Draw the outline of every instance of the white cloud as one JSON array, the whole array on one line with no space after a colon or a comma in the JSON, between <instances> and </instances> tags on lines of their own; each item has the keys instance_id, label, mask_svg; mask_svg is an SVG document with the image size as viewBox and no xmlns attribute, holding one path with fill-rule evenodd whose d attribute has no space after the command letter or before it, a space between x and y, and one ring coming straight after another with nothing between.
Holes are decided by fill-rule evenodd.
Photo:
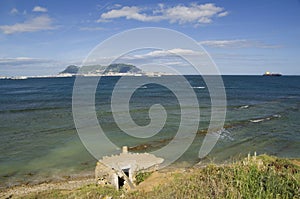
<instances>
[{"instance_id":1,"label":"white cloud","mask_svg":"<svg viewBox=\"0 0 300 199\"><path fill-rule=\"evenodd\" d=\"M117 8L123 6L120 4L115 4L113 5Z\"/></svg>"},{"instance_id":2,"label":"white cloud","mask_svg":"<svg viewBox=\"0 0 300 199\"><path fill-rule=\"evenodd\" d=\"M23 23L17 23L13 25L4 25L0 26L0 30L5 34L10 34L26 32L34 32L44 30L51 30L57 28L52 26L52 19L49 17L45 15L46 16L41 16L28 20Z\"/></svg>"},{"instance_id":3,"label":"white cloud","mask_svg":"<svg viewBox=\"0 0 300 199\"><path fill-rule=\"evenodd\" d=\"M145 9L135 6L125 6L119 9L113 9L107 12L101 14L101 15L97 22L105 22L114 19L123 17L129 20L131 19L146 22L155 22L165 20L169 21L171 23L175 23L184 24L189 23L196 24L211 23L214 17L223 17L228 15L228 13L224 8L216 6L212 3L200 4L193 3L188 6L183 5L179 5L172 7L166 7L162 4L158 4L158 9L152 11L153 14L146 14L147 9Z\"/></svg>"},{"instance_id":4,"label":"white cloud","mask_svg":"<svg viewBox=\"0 0 300 199\"><path fill-rule=\"evenodd\" d=\"M47 8L46 8L39 6L35 6L32 11L35 12L47 12L48 11Z\"/></svg>"},{"instance_id":5,"label":"white cloud","mask_svg":"<svg viewBox=\"0 0 300 199\"><path fill-rule=\"evenodd\" d=\"M1 64L6 63L17 62L21 61L25 61L36 60L36 58L24 57L16 57L14 58L0 58L0 62Z\"/></svg>"},{"instance_id":6,"label":"white cloud","mask_svg":"<svg viewBox=\"0 0 300 199\"><path fill-rule=\"evenodd\" d=\"M276 45L271 45L263 43L263 42L251 40L241 39L237 39L235 40L210 40L198 42L201 44L205 46L219 48L248 48L252 47L261 48L278 48L282 46Z\"/></svg>"},{"instance_id":7,"label":"white cloud","mask_svg":"<svg viewBox=\"0 0 300 199\"><path fill-rule=\"evenodd\" d=\"M218 17L223 17L228 15L230 13L227 11L223 12L222 12L218 14Z\"/></svg>"},{"instance_id":8,"label":"white cloud","mask_svg":"<svg viewBox=\"0 0 300 199\"><path fill-rule=\"evenodd\" d=\"M196 51L191 49L176 48L168 50L153 50L149 52L144 52L140 54L129 54L118 58L115 62L128 63L141 67L145 71L165 72L174 74L174 69L181 74L197 74L195 68L185 59L197 61L197 66L201 66L209 64L207 54L203 51Z\"/></svg>"},{"instance_id":9,"label":"white cloud","mask_svg":"<svg viewBox=\"0 0 300 199\"><path fill-rule=\"evenodd\" d=\"M189 58L202 56L205 57L206 55L204 51L196 51L188 49L176 48L168 50L153 50L145 52L145 51L137 53L132 53L119 57L96 57L93 59L89 59L87 65L100 64L104 65L112 60L115 60L116 62L125 63L131 63L137 65L139 65L147 63L162 63L165 65L170 65L171 62L173 66L174 65L177 64L182 66L184 62L186 61L179 56L191 57Z\"/></svg>"},{"instance_id":10,"label":"white cloud","mask_svg":"<svg viewBox=\"0 0 300 199\"><path fill-rule=\"evenodd\" d=\"M29 65L43 63L47 63L54 62L51 60L43 59L39 58L25 57L16 57L12 58L0 58L0 66L11 66L9 67L24 65Z\"/></svg>"},{"instance_id":11,"label":"white cloud","mask_svg":"<svg viewBox=\"0 0 300 199\"><path fill-rule=\"evenodd\" d=\"M138 66L148 64L152 65L161 64L166 66L175 67L182 67L189 66L188 62L187 62L180 56L188 57L192 59L198 57L205 57L206 55L204 52L200 51L194 51L189 49L175 48L176 49L164 50L153 50L149 52L144 52L140 54L128 54L124 56L118 58L117 62L128 63L130 63Z\"/></svg>"},{"instance_id":12,"label":"white cloud","mask_svg":"<svg viewBox=\"0 0 300 199\"><path fill-rule=\"evenodd\" d=\"M0 72L1 76L24 76L43 75L47 75L56 74L64 69L65 66L69 64L70 63L63 62L56 60L40 58L26 57L19 57L1 58L0 56Z\"/></svg>"},{"instance_id":13,"label":"white cloud","mask_svg":"<svg viewBox=\"0 0 300 199\"><path fill-rule=\"evenodd\" d=\"M248 44L247 40L242 40L236 39L238 40L213 40L201 41L200 44L211 47L223 48L226 47L236 47L245 46L243 45Z\"/></svg>"},{"instance_id":14,"label":"white cloud","mask_svg":"<svg viewBox=\"0 0 300 199\"><path fill-rule=\"evenodd\" d=\"M141 8L134 6L130 7L126 6L118 10L112 10L108 12L102 14L100 19L97 21L100 22L111 19L117 18L124 17L127 19L134 19L140 21L152 21L157 20L156 18L151 16L147 16L146 14L140 14Z\"/></svg>"},{"instance_id":15,"label":"white cloud","mask_svg":"<svg viewBox=\"0 0 300 199\"><path fill-rule=\"evenodd\" d=\"M18 9L14 8L12 8L10 12L10 14L14 15L19 13Z\"/></svg>"},{"instance_id":16,"label":"white cloud","mask_svg":"<svg viewBox=\"0 0 300 199\"><path fill-rule=\"evenodd\" d=\"M213 4L209 3L205 4L200 4L202 5L195 4L191 4L191 6L181 6L181 5L170 8L169 8L162 10L163 15L167 17L170 21L171 23L173 22L177 22L181 24L186 23L211 23L213 17L224 10L224 8L218 7Z\"/></svg>"},{"instance_id":17,"label":"white cloud","mask_svg":"<svg viewBox=\"0 0 300 199\"><path fill-rule=\"evenodd\" d=\"M190 56L195 56L204 54L202 52L194 51L189 49L175 48L176 49L164 50L158 50L152 51L142 56L162 57L163 56L175 56L179 55Z\"/></svg>"},{"instance_id":18,"label":"white cloud","mask_svg":"<svg viewBox=\"0 0 300 199\"><path fill-rule=\"evenodd\" d=\"M103 30L106 28L100 27L80 27L79 29L83 31L96 31Z\"/></svg>"}]
</instances>

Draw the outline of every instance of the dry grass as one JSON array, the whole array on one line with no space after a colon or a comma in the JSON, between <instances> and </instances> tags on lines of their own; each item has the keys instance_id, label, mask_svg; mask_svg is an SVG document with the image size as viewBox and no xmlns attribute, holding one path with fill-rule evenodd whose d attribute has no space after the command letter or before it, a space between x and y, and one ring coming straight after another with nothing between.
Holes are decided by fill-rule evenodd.
<instances>
[{"instance_id":1,"label":"dry grass","mask_svg":"<svg viewBox=\"0 0 300 199\"><path fill-rule=\"evenodd\" d=\"M167 184L156 187L150 192L134 192L128 195L127 198L259 198L263 199L268 198L300 198L300 168L291 161L263 155L264 156L254 157L228 165L217 166L212 164L202 169L193 169L188 173L175 174L174 180Z\"/></svg>"}]
</instances>

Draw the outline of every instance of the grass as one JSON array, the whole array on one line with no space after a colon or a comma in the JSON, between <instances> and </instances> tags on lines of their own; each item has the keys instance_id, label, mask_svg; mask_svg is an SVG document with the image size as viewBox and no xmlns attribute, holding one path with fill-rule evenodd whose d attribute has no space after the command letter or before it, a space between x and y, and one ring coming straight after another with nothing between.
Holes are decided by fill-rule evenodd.
<instances>
[{"instance_id":1,"label":"grass","mask_svg":"<svg viewBox=\"0 0 300 199\"><path fill-rule=\"evenodd\" d=\"M171 181L167 184L155 187L151 192L134 192L127 195L127 198L259 198L263 199L268 198L300 198L300 167L287 160L264 155L256 158L251 158L247 160L237 162L232 164L219 166L212 164L204 168L193 169L189 172L175 175Z\"/></svg>"},{"instance_id":2,"label":"grass","mask_svg":"<svg viewBox=\"0 0 300 199\"><path fill-rule=\"evenodd\" d=\"M152 191L147 192L139 191L128 192L118 191L111 187L101 187L94 185L89 185L72 191L60 190L55 190L38 193L26 196L26 198L116 198L191 198L256 198L260 199L271 198L300 198L300 171L299 162L286 159L280 159L275 157L264 155L253 157L240 161L225 165L217 165L211 164L204 168L193 168L185 172L175 173L168 179L167 183L154 187ZM150 174L144 173L138 175L138 182L145 180Z\"/></svg>"},{"instance_id":3,"label":"grass","mask_svg":"<svg viewBox=\"0 0 300 199\"><path fill-rule=\"evenodd\" d=\"M139 172L141 173L137 173L137 175L135 177L135 183L138 185L142 182L146 180L153 172Z\"/></svg>"}]
</instances>

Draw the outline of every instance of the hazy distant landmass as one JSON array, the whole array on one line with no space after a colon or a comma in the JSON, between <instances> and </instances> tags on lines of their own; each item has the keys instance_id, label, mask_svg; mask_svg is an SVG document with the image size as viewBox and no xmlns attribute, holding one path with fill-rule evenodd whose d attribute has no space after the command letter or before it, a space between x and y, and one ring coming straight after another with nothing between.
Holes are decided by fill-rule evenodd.
<instances>
[{"instance_id":1,"label":"hazy distant landmass","mask_svg":"<svg viewBox=\"0 0 300 199\"><path fill-rule=\"evenodd\" d=\"M121 63L116 63L118 64L111 64L107 66L97 65L93 65L78 67L80 66L72 65L68 66L66 69L59 73L60 74L76 74L80 75L91 74L100 74L104 75L114 73L143 73L143 71L135 66L133 65Z\"/></svg>"},{"instance_id":2,"label":"hazy distant landmass","mask_svg":"<svg viewBox=\"0 0 300 199\"><path fill-rule=\"evenodd\" d=\"M130 64L120 63L114 63L116 64L111 64L107 66L99 65L95 65L81 66L71 65L67 66L64 70L60 72L56 75L52 75L32 76L11 76L13 77L0 76L0 79L16 79L39 78L46 78L63 77L84 76L143 76L158 77L166 75L173 75L172 73L158 72L146 72L135 66Z\"/></svg>"},{"instance_id":3,"label":"hazy distant landmass","mask_svg":"<svg viewBox=\"0 0 300 199\"><path fill-rule=\"evenodd\" d=\"M81 66L71 65L67 66L64 70L55 75L49 75L27 76L0 76L0 79L15 79L20 80L18 79L37 78L47 78L64 77L85 76L139 76L158 77L168 75L175 75L171 73L159 72L154 71L152 72L148 71L148 72L142 70L134 65L121 63L114 63L116 64L111 64L107 66L99 65L95 65Z\"/></svg>"},{"instance_id":4,"label":"hazy distant landmass","mask_svg":"<svg viewBox=\"0 0 300 199\"><path fill-rule=\"evenodd\" d=\"M67 74L65 73L72 74L77 74L80 68L81 67L79 67L75 65L69 65L66 69L59 73L60 74Z\"/></svg>"}]
</instances>

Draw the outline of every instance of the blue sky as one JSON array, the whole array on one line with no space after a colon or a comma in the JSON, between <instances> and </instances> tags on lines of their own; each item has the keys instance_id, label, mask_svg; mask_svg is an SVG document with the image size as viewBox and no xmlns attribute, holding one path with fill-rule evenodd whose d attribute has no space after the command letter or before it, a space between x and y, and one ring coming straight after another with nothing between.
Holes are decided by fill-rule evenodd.
<instances>
[{"instance_id":1,"label":"blue sky","mask_svg":"<svg viewBox=\"0 0 300 199\"><path fill-rule=\"evenodd\" d=\"M182 32L195 40L204 47L214 60L222 74L238 74L259 75L266 71L279 72L290 75L300 75L300 38L300 1L294 0L283 1L265 0L253 1L245 0L237 1L231 0L209 1L96 1L89 0L85 1L73 1L1 0L0 8L0 76L29 75L45 75L56 74L70 64L81 64L82 61L94 47L104 40L115 34L131 28L152 27L160 27L173 29Z\"/></svg>"}]
</instances>

